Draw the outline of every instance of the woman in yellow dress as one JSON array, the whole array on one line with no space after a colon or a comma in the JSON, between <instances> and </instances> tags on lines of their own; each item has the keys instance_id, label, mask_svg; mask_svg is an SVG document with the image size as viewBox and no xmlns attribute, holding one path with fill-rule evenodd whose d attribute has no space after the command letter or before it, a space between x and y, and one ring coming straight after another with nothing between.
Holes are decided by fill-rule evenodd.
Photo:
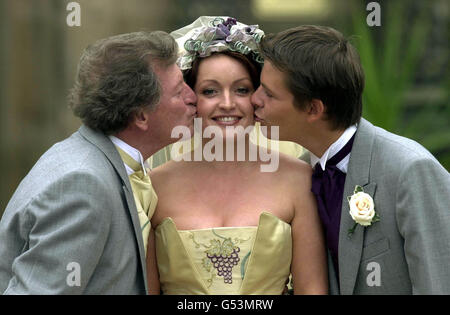
<instances>
[{"instance_id":1,"label":"woman in yellow dress","mask_svg":"<svg viewBox=\"0 0 450 315\"><path fill-rule=\"evenodd\" d=\"M199 152L187 152L175 161L170 161L150 172L152 183L158 197L157 207L151 220L152 228L149 240L147 267L150 293L177 294L283 294L288 277L292 274L294 294L327 294L327 272L325 247L314 198L311 192L311 166L297 159L271 150L265 152L251 142L249 134L236 132L254 125L253 107L250 101L251 96L259 84L259 75L262 61L258 54L257 43L263 34L256 26L247 26L231 18L201 17L192 24L173 33L182 51L179 63L185 74L186 81L194 90L197 96L197 123L201 118L201 129L197 130L202 136ZM267 154L278 161L268 170L267 158ZM244 143L245 159L239 157L239 146ZM214 141L204 136L208 133L217 137ZM250 158L255 151L257 158Z\"/></svg>"}]
</instances>

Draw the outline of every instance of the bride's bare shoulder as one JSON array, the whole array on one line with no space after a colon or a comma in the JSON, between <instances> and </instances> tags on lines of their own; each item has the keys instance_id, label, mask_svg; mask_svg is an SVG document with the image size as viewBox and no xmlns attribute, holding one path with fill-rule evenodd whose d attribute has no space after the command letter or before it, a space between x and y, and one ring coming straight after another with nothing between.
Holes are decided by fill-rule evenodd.
<instances>
[{"instance_id":1,"label":"bride's bare shoulder","mask_svg":"<svg viewBox=\"0 0 450 315\"><path fill-rule=\"evenodd\" d=\"M279 153L279 164L280 170L284 173L289 173L293 172L297 175L301 175L310 176L312 171L311 165L299 159L292 156L281 153Z\"/></svg>"},{"instance_id":2,"label":"bride's bare shoulder","mask_svg":"<svg viewBox=\"0 0 450 315\"><path fill-rule=\"evenodd\" d=\"M308 190L311 184L312 168L309 164L303 161L291 156L281 153L280 152L279 159L279 169L278 173L279 179L291 187L295 187L297 191L302 187Z\"/></svg>"},{"instance_id":3,"label":"bride's bare shoulder","mask_svg":"<svg viewBox=\"0 0 450 315\"><path fill-rule=\"evenodd\" d=\"M162 185L162 184L166 185L180 177L184 172L186 166L184 161L178 162L171 160L155 168L150 172L150 176L152 183L156 186Z\"/></svg>"}]
</instances>

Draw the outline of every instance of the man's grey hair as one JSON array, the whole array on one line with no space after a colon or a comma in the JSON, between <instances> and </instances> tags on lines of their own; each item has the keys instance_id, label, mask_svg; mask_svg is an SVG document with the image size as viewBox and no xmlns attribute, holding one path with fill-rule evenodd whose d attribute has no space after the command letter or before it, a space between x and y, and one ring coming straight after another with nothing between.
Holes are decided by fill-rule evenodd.
<instances>
[{"instance_id":1,"label":"man's grey hair","mask_svg":"<svg viewBox=\"0 0 450 315\"><path fill-rule=\"evenodd\" d=\"M156 64L165 67L176 63L178 48L176 42L170 35L162 31L148 32L143 31L119 35L100 40L85 49L79 61L76 81L69 95L69 104L75 115L79 117L85 125L97 131L102 132L107 135L114 134L126 128L133 117L141 108L155 109L161 96L161 87L151 64Z\"/></svg>"}]
</instances>

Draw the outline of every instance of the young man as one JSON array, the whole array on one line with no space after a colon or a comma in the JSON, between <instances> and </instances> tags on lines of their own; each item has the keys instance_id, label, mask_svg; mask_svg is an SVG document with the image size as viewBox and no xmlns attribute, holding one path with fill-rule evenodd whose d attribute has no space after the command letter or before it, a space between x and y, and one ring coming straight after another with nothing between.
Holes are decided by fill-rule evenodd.
<instances>
[{"instance_id":1,"label":"young man","mask_svg":"<svg viewBox=\"0 0 450 315\"><path fill-rule=\"evenodd\" d=\"M260 44L265 63L261 76L261 85L252 98L255 108L255 118L264 125L280 125L280 139L297 142L311 152L306 158L314 168L312 190L318 203L319 213L325 230L329 256L330 294L450 294L450 270L447 265L450 260L450 175L426 149L414 141L395 135L373 125L361 117L364 76L357 51L339 32L331 28L316 26L302 26L267 36Z\"/></svg>"},{"instance_id":2,"label":"young man","mask_svg":"<svg viewBox=\"0 0 450 315\"><path fill-rule=\"evenodd\" d=\"M195 113L196 96L184 82L180 69L176 66L177 46L173 38L163 32L139 32L115 36L100 40L86 49L80 60L76 82L71 94L71 106L74 112L83 122L81 128L66 140L56 144L43 155L18 187L8 205L0 222L0 292L7 294L146 294L147 290L145 252L149 226L148 221L156 202L156 196L151 194L151 185L144 162L156 151L176 140L171 138L171 129L177 125L192 126Z\"/></svg>"}]
</instances>

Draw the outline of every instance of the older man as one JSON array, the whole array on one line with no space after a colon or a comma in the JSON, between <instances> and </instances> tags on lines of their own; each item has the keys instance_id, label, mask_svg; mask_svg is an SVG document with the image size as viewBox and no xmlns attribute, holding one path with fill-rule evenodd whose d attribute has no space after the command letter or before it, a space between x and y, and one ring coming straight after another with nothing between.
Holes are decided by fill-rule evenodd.
<instances>
[{"instance_id":1,"label":"older man","mask_svg":"<svg viewBox=\"0 0 450 315\"><path fill-rule=\"evenodd\" d=\"M148 222L157 200L151 186L145 161L158 150L176 140L171 138L171 128L180 125L192 127L195 113L196 96L183 80L182 73L176 65L177 45L169 35L163 32L138 32L115 36L100 40L86 49L80 60L76 82L71 94L71 106L76 116L80 117L83 123L80 129L67 139L56 144L43 155L18 187L8 205L0 222L0 293L12 294L147 294L145 254L149 227Z\"/></svg>"}]
</instances>

